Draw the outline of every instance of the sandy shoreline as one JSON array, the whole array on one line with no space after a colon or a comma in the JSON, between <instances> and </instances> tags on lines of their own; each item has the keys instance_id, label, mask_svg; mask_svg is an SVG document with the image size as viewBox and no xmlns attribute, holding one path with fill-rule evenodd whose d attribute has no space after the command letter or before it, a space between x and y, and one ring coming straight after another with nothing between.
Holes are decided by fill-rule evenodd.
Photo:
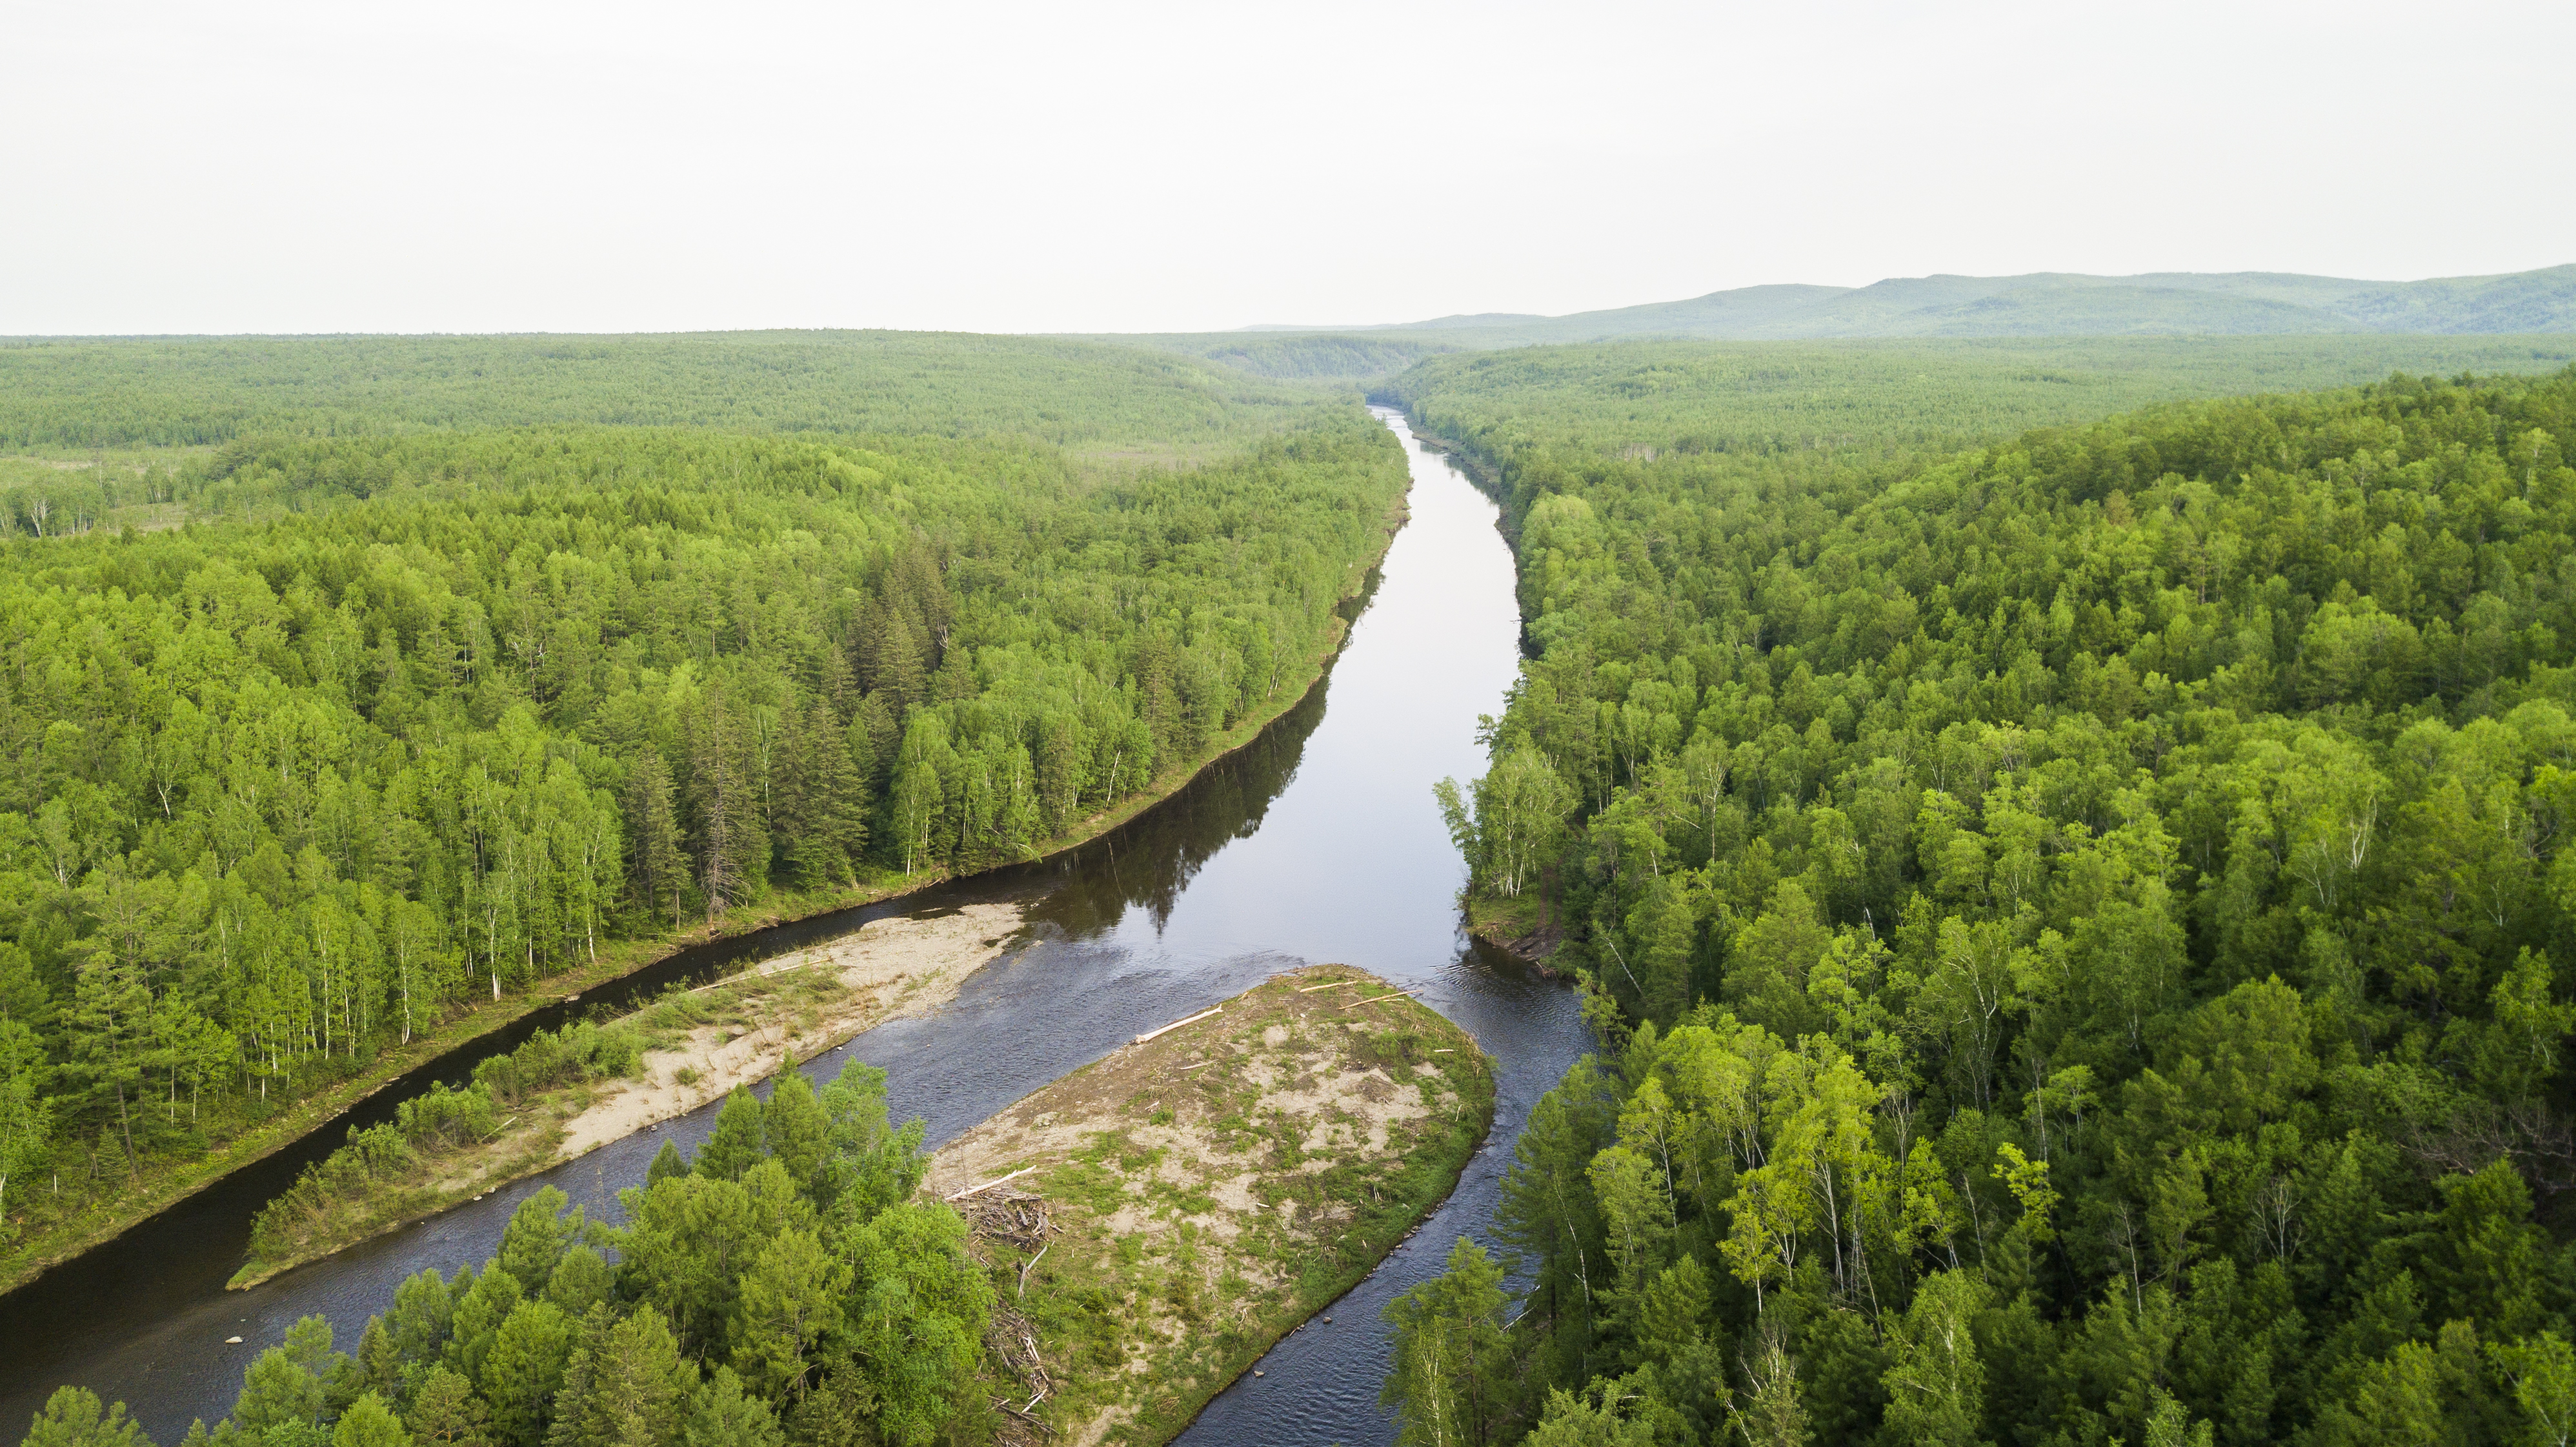
<instances>
[{"instance_id":1,"label":"sandy shoreline","mask_svg":"<svg viewBox=\"0 0 2576 1447\"><path fill-rule=\"evenodd\" d=\"M800 969L834 972L849 994L812 1021L771 1020L738 1035L725 1026L701 1026L676 1047L645 1054L639 1079L609 1083L582 1112L565 1122L554 1160L569 1161L660 1121L679 1117L721 1098L736 1086L754 1083L889 1021L929 1013L952 1000L968 976L1003 953L1022 926L1022 908L1012 904L977 904L927 918L890 917L869 922L860 931L760 965L720 983L729 985Z\"/></svg>"},{"instance_id":2,"label":"sandy shoreline","mask_svg":"<svg viewBox=\"0 0 2576 1447\"><path fill-rule=\"evenodd\" d=\"M338 1199L316 1207L276 1256L254 1255L227 1285L238 1290L481 1196L719 1100L735 1087L755 1084L890 1020L929 1013L953 999L968 976L1006 951L1021 934L1023 910L1015 904L979 904L918 916L875 919L853 933L754 965L691 994L712 996L721 1019L691 1029L671 1044L644 1052L635 1076L558 1087L520 1104L513 1118L521 1123L479 1144L428 1158L429 1176L410 1183L390 1182L373 1199ZM641 1021L664 1006L658 1002L624 1019ZM824 990L798 988L827 976Z\"/></svg>"}]
</instances>

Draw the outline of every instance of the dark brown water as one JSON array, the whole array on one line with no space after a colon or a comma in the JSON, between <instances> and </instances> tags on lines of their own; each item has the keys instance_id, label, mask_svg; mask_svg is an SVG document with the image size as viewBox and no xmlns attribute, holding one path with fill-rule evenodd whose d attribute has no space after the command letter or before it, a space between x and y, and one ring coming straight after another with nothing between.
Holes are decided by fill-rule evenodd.
<instances>
[{"instance_id":1,"label":"dark brown water","mask_svg":"<svg viewBox=\"0 0 2576 1447\"><path fill-rule=\"evenodd\" d=\"M1344 961L1424 988L1424 1000L1473 1032L1501 1064L1495 1131L1447 1204L1330 1314L1291 1336L1210 1406L1185 1442L1390 1443L1394 1425L1375 1405L1388 1354L1380 1312L1389 1297L1434 1273L1458 1235L1487 1236L1499 1176L1527 1110L1588 1044L1572 995L1465 939L1453 900L1464 873L1431 801L1432 782L1482 767L1472 735L1478 713L1498 712L1518 659L1512 568L1489 502L1388 416L1412 457L1411 513L1330 677L1257 740L1130 825L1066 855L677 956L581 1002L580 1010L619 1004L896 913L918 914L991 899L1026 903L1030 929L939 1013L878 1028L805 1067L827 1077L851 1054L885 1068L896 1116L921 1115L935 1145L1129 1038L1306 961ZM127 1402L155 1439L173 1443L194 1417L212 1422L229 1410L248 1361L302 1314L327 1314L347 1348L405 1275L481 1262L519 1201L548 1183L611 1218L617 1188L638 1183L664 1137L692 1149L712 1127L712 1109L637 1135L487 1198L236 1294L220 1289L242 1258L250 1215L343 1134L336 1126L143 1225L117 1243L0 1300L0 1441L66 1381ZM461 1079L481 1056L571 1013L560 1009L425 1069L351 1114L362 1125L432 1078Z\"/></svg>"}]
</instances>

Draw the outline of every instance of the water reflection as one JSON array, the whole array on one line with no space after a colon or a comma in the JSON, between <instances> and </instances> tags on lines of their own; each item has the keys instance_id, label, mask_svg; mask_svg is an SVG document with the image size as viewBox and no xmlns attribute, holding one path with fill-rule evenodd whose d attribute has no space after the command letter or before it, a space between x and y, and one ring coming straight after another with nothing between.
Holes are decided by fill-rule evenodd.
<instances>
[{"instance_id":1,"label":"water reflection","mask_svg":"<svg viewBox=\"0 0 2576 1447\"><path fill-rule=\"evenodd\" d=\"M923 1116L935 1144L1131 1037L1306 961L1342 960L1424 988L1423 999L1475 1034L1501 1064L1495 1130L1448 1203L1321 1324L1292 1335L1250 1376L1216 1400L1185 1441L1389 1442L1394 1431L1375 1403L1386 1360L1384 1300L1436 1270L1455 1236L1488 1231L1500 1169L1529 1107L1587 1043L1570 994L1462 937L1454 901L1464 873L1431 801L1431 782L1476 771L1475 718L1497 709L1517 665L1512 569L1489 502L1383 413L1407 446L1415 473L1410 510L1330 678L1256 740L1114 834L1055 859L945 885L899 904L907 913L1007 899L1028 905L1028 930L937 1015L882 1026L807 1066L828 1075L852 1055L886 1068L895 1112ZM575 1163L239 1294L219 1290L241 1253L249 1212L293 1177L312 1148L286 1154L148 1225L120 1246L1 1301L0 1423L26 1419L53 1385L72 1380L126 1401L159 1441L228 1410L248 1359L304 1313L327 1313L347 1347L404 1275L481 1261L517 1202L549 1183L613 1219L616 1189L638 1182L664 1137L693 1148L713 1126L711 1110L613 1144ZM631 998L679 978L845 931L899 906L877 906L694 952L583 1004ZM470 1071L476 1050L416 1073L417 1084ZM386 1113L391 1094L358 1113L361 1122Z\"/></svg>"}]
</instances>

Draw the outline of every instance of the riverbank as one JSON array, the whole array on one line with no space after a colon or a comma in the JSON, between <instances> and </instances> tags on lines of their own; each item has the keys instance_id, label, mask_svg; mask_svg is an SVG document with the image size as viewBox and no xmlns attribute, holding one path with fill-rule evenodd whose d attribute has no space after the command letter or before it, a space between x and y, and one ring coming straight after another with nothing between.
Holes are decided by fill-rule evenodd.
<instances>
[{"instance_id":1,"label":"riverbank","mask_svg":"<svg viewBox=\"0 0 2576 1447\"><path fill-rule=\"evenodd\" d=\"M228 1285L241 1290L717 1101L737 1086L755 1084L890 1020L926 1013L951 1001L968 975L1003 953L1022 926L1017 906L987 903L924 919L882 918L841 939L768 961L716 985L674 993L626 1017L586 1027L631 1044L633 1064L619 1075L569 1080L498 1102L482 1081L448 1097L470 1097L439 1118L509 1115L489 1130L422 1130L417 1140L382 1136L342 1148L260 1213L249 1258Z\"/></svg>"},{"instance_id":2,"label":"riverbank","mask_svg":"<svg viewBox=\"0 0 2576 1447\"><path fill-rule=\"evenodd\" d=\"M1492 1123L1495 1067L1473 1036L1379 978L1341 965L1287 973L1059 1079L962 1135L935 1154L923 1194L955 1203L973 1227L972 1249L990 1270L999 1296L978 1388L1002 1443L1162 1444L1179 1434L1210 1400L1294 1329L1336 1330L1315 1316L1370 1273L1449 1194Z\"/></svg>"},{"instance_id":3,"label":"riverbank","mask_svg":"<svg viewBox=\"0 0 2576 1447\"><path fill-rule=\"evenodd\" d=\"M154 1163L50 1217L31 1211L16 1222L27 1229L0 1250L0 1295L16 1290L51 1269L107 1244L171 1207L339 1122L346 1113L409 1073L465 1051L537 1012L602 988L687 950L917 893L955 877L947 870L876 875L852 888L808 892L778 891L715 922L670 935L602 943L597 958L541 982L538 988L479 1002L367 1062L357 1073L223 1139L192 1161ZM1198 758L1162 774L1148 787L1031 850L1032 859L1050 858L1096 840L1163 802L1211 766L1246 746L1318 688L1349 636L1350 618L1336 617L1323 647L1307 662L1303 678L1284 687L1273 703L1213 738ZM1353 566L1340 602L1361 598L1409 513L1402 495L1388 510L1376 549ZM10 1194L14 1209L45 1198L32 1189Z\"/></svg>"},{"instance_id":4,"label":"riverbank","mask_svg":"<svg viewBox=\"0 0 2576 1447\"><path fill-rule=\"evenodd\" d=\"M1467 894L1461 900L1466 932L1551 978L1565 973L1550 962L1567 933L1552 909L1535 892L1508 899Z\"/></svg>"}]
</instances>

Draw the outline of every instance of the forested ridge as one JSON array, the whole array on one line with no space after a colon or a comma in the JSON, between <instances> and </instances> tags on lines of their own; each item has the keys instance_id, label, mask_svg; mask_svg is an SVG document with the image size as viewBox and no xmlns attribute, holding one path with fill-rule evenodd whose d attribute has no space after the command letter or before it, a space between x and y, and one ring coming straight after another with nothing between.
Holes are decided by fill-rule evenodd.
<instances>
[{"instance_id":1,"label":"forested ridge","mask_svg":"<svg viewBox=\"0 0 2576 1447\"><path fill-rule=\"evenodd\" d=\"M2576 865L2563 837L2576 802L2575 369L2535 378L2394 378L2348 391L2184 403L1954 450L1898 402L1848 410L1860 425L1766 424L1722 384L1643 399L1628 416L1475 382L1478 370L1549 365L1536 355L1430 360L1395 384L1424 430L1459 440L1505 502L1534 659L1489 730L1492 771L1443 797L1473 873L1473 910L1505 934L1561 928L1605 1046L1535 1109L1506 1182L1501 1233L1530 1276L1519 1305L1482 1249L1462 1243L1449 1275L1402 1298L1389 1397L1411 1441L2053 1444L2563 1442L2576 1415L2569 1029Z\"/></svg>"},{"instance_id":2,"label":"forested ridge","mask_svg":"<svg viewBox=\"0 0 2576 1447\"><path fill-rule=\"evenodd\" d=\"M1692 298L1556 316L1504 313L1454 316L1370 329L1363 335L1395 342L1431 338L1476 347L1578 343L1655 336L1781 341L1824 338L1965 337L2079 338L2178 337L2200 346L2233 336L2263 334L2317 341L2334 334L2565 334L2576 321L2576 266L2561 265L2522 272L2389 283L2286 273L2155 273L2127 276L2044 273L1985 277L1944 274L1884 279L1861 288L1767 283Z\"/></svg>"},{"instance_id":3,"label":"forested ridge","mask_svg":"<svg viewBox=\"0 0 2576 1447\"><path fill-rule=\"evenodd\" d=\"M1308 404L1292 428L1228 422L1230 459L1193 468L1103 471L1028 437L788 436L645 428L554 427L245 437L161 471L198 523L173 531L14 538L0 549L0 1207L22 1254L86 1211L113 1210L140 1171L191 1161L454 1012L782 892L821 902L923 875L1020 859L1201 759L1225 731L1293 700L1336 633L1336 607L1381 547L1406 479L1400 450L1355 407Z\"/></svg>"}]
</instances>

